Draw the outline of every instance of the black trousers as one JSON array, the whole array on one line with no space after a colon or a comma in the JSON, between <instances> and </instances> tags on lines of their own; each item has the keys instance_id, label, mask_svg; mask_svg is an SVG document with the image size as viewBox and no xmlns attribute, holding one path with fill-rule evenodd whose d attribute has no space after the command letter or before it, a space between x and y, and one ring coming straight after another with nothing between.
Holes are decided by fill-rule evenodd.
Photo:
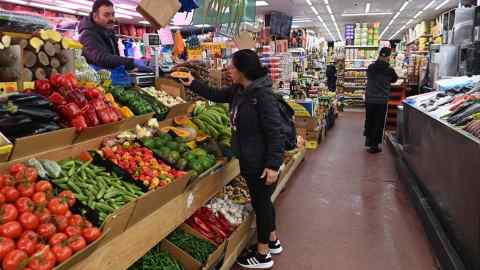
<instances>
[{"instance_id":1,"label":"black trousers","mask_svg":"<svg viewBox=\"0 0 480 270\"><path fill-rule=\"evenodd\" d=\"M366 110L365 129L364 134L366 138L366 146L372 147L376 147L382 143L384 129L387 111L387 104L380 104L366 103Z\"/></svg>"},{"instance_id":2,"label":"black trousers","mask_svg":"<svg viewBox=\"0 0 480 270\"><path fill-rule=\"evenodd\" d=\"M257 233L258 242L264 244L268 244L269 242L270 233L276 230L276 224L275 220L276 216L274 206L272 202L271 197L275 189L275 185L269 186L265 185L265 180L260 178L261 177L261 173L259 174L244 174L243 177L247 180L247 184L250 192L251 198L251 202L256 215L256 219Z\"/></svg>"}]
</instances>

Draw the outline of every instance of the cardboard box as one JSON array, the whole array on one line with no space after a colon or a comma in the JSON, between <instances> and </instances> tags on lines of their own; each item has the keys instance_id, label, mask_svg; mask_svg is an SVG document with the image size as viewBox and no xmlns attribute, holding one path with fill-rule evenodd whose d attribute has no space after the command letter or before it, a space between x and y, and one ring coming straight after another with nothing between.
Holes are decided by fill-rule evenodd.
<instances>
[{"instance_id":1,"label":"cardboard box","mask_svg":"<svg viewBox=\"0 0 480 270\"><path fill-rule=\"evenodd\" d=\"M316 141L318 142L320 137L321 131L319 130L315 130L317 131L307 131L306 138L305 136L306 141Z\"/></svg>"},{"instance_id":2,"label":"cardboard box","mask_svg":"<svg viewBox=\"0 0 480 270\"><path fill-rule=\"evenodd\" d=\"M91 127L87 128L78 134L74 140L73 143L78 143L90 140L119 132L124 124L124 121L118 121L118 122L100 125L95 127Z\"/></svg>"},{"instance_id":3,"label":"cardboard box","mask_svg":"<svg viewBox=\"0 0 480 270\"><path fill-rule=\"evenodd\" d=\"M181 7L180 1L176 0L164 0L160 1L156 0L142 0L137 7L137 11L142 14L145 19L149 21L153 28L159 29L169 24L172 18L178 11Z\"/></svg>"},{"instance_id":4,"label":"cardboard box","mask_svg":"<svg viewBox=\"0 0 480 270\"><path fill-rule=\"evenodd\" d=\"M138 125L142 125L150 120L154 115L154 113L150 113L148 114L137 116L131 117L133 118L125 119L123 120L120 128L119 131L124 131L128 130L133 129Z\"/></svg>"},{"instance_id":5,"label":"cardboard box","mask_svg":"<svg viewBox=\"0 0 480 270\"><path fill-rule=\"evenodd\" d=\"M129 222L139 199L131 202L123 206L108 216L104 222L102 226L102 231L109 231L109 235L106 237L102 243L102 245L108 242L117 236L123 233L128 227Z\"/></svg>"},{"instance_id":6,"label":"cardboard box","mask_svg":"<svg viewBox=\"0 0 480 270\"><path fill-rule=\"evenodd\" d=\"M252 224L254 219L254 215L250 214L248 218L240 225L234 231L227 240L225 254L225 258L229 258L229 257L233 256L236 250L241 243L250 230L252 230Z\"/></svg>"},{"instance_id":7,"label":"cardboard box","mask_svg":"<svg viewBox=\"0 0 480 270\"><path fill-rule=\"evenodd\" d=\"M319 124L316 118L315 117L307 116L309 117L301 116L295 116L295 126L298 128L304 128L308 130L315 130L317 129Z\"/></svg>"},{"instance_id":8,"label":"cardboard box","mask_svg":"<svg viewBox=\"0 0 480 270\"><path fill-rule=\"evenodd\" d=\"M186 224L183 224L178 228L183 230L187 233L195 236L201 239L203 239L217 246L217 249L209 256L207 261L203 264L195 259L190 255L186 252L177 247L173 244L167 240L162 241L162 245L165 244L166 251L176 258L174 254L179 255L179 261L181 261L186 270L206 270L213 269L223 256L225 251L226 241L220 245L214 243L202 235Z\"/></svg>"},{"instance_id":9,"label":"cardboard box","mask_svg":"<svg viewBox=\"0 0 480 270\"><path fill-rule=\"evenodd\" d=\"M174 118L178 116L189 115L193 112L194 106L193 102L189 102L181 104L171 107L168 114L167 113L166 119Z\"/></svg>"},{"instance_id":10,"label":"cardboard box","mask_svg":"<svg viewBox=\"0 0 480 270\"><path fill-rule=\"evenodd\" d=\"M72 144L77 134L74 128L66 128L58 130L31 136L16 139L13 149L9 160L16 160L24 157L29 156L50 150L54 149L58 149Z\"/></svg>"},{"instance_id":11,"label":"cardboard box","mask_svg":"<svg viewBox=\"0 0 480 270\"><path fill-rule=\"evenodd\" d=\"M158 78L155 83L156 89L160 89L171 95L175 97L180 97L185 100L186 96L185 87L180 83L174 80L175 79L162 78Z\"/></svg>"},{"instance_id":12,"label":"cardboard box","mask_svg":"<svg viewBox=\"0 0 480 270\"><path fill-rule=\"evenodd\" d=\"M0 132L0 162L4 162L8 161L11 154L13 148L13 144Z\"/></svg>"},{"instance_id":13,"label":"cardboard box","mask_svg":"<svg viewBox=\"0 0 480 270\"><path fill-rule=\"evenodd\" d=\"M150 191L143 196L137 199L135 207L128 222L126 229L131 227L160 208L164 205L171 200L184 192L189 181L190 177L188 175L178 179L169 185L164 188L160 188L155 190Z\"/></svg>"}]
</instances>

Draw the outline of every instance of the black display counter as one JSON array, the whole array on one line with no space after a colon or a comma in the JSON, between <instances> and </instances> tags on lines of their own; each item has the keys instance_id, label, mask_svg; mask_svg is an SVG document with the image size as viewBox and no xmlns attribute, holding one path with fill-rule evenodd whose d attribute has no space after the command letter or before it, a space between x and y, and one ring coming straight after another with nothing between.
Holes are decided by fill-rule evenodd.
<instances>
[{"instance_id":1,"label":"black display counter","mask_svg":"<svg viewBox=\"0 0 480 270\"><path fill-rule=\"evenodd\" d=\"M464 131L453 128L448 123L430 116L414 107L408 104L404 104L404 128L403 159L415 176L424 195L457 253L461 258L467 269L480 270L480 141Z\"/></svg>"}]
</instances>

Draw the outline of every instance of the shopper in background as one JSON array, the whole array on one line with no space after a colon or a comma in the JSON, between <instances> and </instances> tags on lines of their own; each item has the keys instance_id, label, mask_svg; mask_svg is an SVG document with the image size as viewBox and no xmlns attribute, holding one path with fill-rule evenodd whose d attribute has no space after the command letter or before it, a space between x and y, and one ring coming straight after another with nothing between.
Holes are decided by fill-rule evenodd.
<instances>
[{"instance_id":1,"label":"shopper in background","mask_svg":"<svg viewBox=\"0 0 480 270\"><path fill-rule=\"evenodd\" d=\"M230 116L233 130L232 147L240 163L241 174L247 181L252 200L252 204L256 215L258 242L256 248L249 251L246 256L238 258L238 264L244 268L267 269L273 266L272 254L280 254L283 250L276 233L275 212L271 198L279 173L279 169L283 162L283 156L285 145L281 127L281 117L277 102L272 91L272 82L265 68L261 64L257 54L251 50L240 50L233 55L230 72L235 85L222 89L210 88L206 83L194 79L192 75L183 83L196 93L214 102L230 103Z\"/></svg>"},{"instance_id":2,"label":"shopper in background","mask_svg":"<svg viewBox=\"0 0 480 270\"><path fill-rule=\"evenodd\" d=\"M336 91L337 73L336 66L335 68L335 63L328 65L326 70L327 84L329 91L334 92Z\"/></svg>"},{"instance_id":3,"label":"shopper in background","mask_svg":"<svg viewBox=\"0 0 480 270\"><path fill-rule=\"evenodd\" d=\"M379 146L382 142L387 113L389 96L391 89L391 84L397 81L398 77L394 69L390 67L389 63L391 54L391 50L385 47L381 49L377 62L376 61L369 66L367 72L368 82L365 96L366 106L366 115L364 135L366 136L366 145L369 153L377 153L381 152L381 148Z\"/></svg>"},{"instance_id":4,"label":"shopper in background","mask_svg":"<svg viewBox=\"0 0 480 270\"><path fill-rule=\"evenodd\" d=\"M144 60L135 60L131 58L123 57L119 56L118 41L113 30L115 26L114 8L113 3L109 0L97 0L93 3L92 10L89 16L82 19L79 25L80 41L84 46L83 53L89 64L95 65L101 68L115 68L122 65L128 70L136 69L137 71L144 72L152 71L146 66Z\"/></svg>"}]
</instances>

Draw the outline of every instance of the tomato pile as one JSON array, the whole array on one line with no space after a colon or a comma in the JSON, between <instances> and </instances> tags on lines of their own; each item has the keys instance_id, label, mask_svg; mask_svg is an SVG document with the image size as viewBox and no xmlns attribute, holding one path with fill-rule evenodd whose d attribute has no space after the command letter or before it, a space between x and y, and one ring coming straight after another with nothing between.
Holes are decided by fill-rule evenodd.
<instances>
[{"instance_id":1,"label":"tomato pile","mask_svg":"<svg viewBox=\"0 0 480 270\"><path fill-rule=\"evenodd\" d=\"M77 252L84 249L87 245L100 237L101 231L81 216L73 213L69 210L77 200L71 191L63 191L55 196L50 182L43 180L39 180L36 169L19 163L11 165L8 172L0 175L0 261L3 270L49 270L68 259Z\"/></svg>"},{"instance_id":2,"label":"tomato pile","mask_svg":"<svg viewBox=\"0 0 480 270\"><path fill-rule=\"evenodd\" d=\"M101 150L103 157L109 160L130 174L135 180L142 181L144 185L152 189L164 187L173 182L175 178L186 175L186 172L178 171L161 161L155 158L153 152L147 148L135 144L131 144L127 142L122 145L118 145L111 147L103 147Z\"/></svg>"},{"instance_id":3,"label":"tomato pile","mask_svg":"<svg viewBox=\"0 0 480 270\"><path fill-rule=\"evenodd\" d=\"M50 80L37 80L35 83L35 92L47 97L55 106L57 111L61 116L63 121L80 131L86 128L119 121L122 117L121 113L115 108L112 103L107 100L103 92L93 87L87 87L83 88L79 87L74 74L69 73L64 75L60 74L55 74L50 77Z\"/></svg>"}]
</instances>

